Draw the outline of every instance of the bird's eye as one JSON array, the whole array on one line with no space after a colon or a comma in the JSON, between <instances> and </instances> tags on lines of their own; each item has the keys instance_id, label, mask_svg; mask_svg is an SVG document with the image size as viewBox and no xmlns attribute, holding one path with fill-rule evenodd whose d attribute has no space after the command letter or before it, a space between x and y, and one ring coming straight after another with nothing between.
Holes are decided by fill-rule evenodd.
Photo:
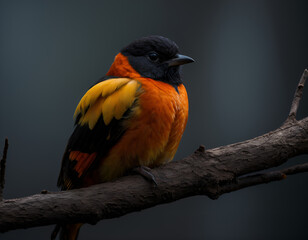
<instances>
[{"instance_id":1,"label":"bird's eye","mask_svg":"<svg viewBox=\"0 0 308 240\"><path fill-rule=\"evenodd\" d=\"M152 52L148 54L148 58L153 62L158 62L159 60L159 56L156 52Z\"/></svg>"}]
</instances>

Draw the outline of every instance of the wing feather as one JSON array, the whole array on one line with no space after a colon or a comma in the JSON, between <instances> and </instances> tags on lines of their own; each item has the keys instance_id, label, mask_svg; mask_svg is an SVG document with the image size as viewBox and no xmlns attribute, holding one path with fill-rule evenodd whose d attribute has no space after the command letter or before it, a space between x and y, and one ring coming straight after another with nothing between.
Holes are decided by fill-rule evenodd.
<instances>
[{"instance_id":1,"label":"wing feather","mask_svg":"<svg viewBox=\"0 0 308 240\"><path fill-rule=\"evenodd\" d=\"M111 78L98 83L91 87L81 99L75 111L74 116L76 120L76 127L68 142L62 161L61 169L58 181L58 185L64 189L77 188L82 186L82 179L98 160L102 159L117 142L125 132L127 125L122 122L128 120L137 111L138 97L141 92L141 86L139 82L135 80L127 78Z\"/></svg>"},{"instance_id":2,"label":"wing feather","mask_svg":"<svg viewBox=\"0 0 308 240\"><path fill-rule=\"evenodd\" d=\"M137 91L140 87L140 83L135 80L127 78L114 78L98 83L88 90L81 100L76 109L74 116L76 119L79 115L79 124L83 125L88 124L89 128L93 129L99 117L102 115L105 123L107 126L113 118L120 119L125 112L132 104L135 100Z\"/></svg>"}]
</instances>

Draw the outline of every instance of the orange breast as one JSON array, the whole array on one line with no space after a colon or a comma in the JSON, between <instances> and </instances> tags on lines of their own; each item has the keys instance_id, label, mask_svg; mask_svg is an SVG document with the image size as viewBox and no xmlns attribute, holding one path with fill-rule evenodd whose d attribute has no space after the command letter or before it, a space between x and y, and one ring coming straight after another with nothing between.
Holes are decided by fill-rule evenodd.
<instances>
[{"instance_id":1,"label":"orange breast","mask_svg":"<svg viewBox=\"0 0 308 240\"><path fill-rule=\"evenodd\" d=\"M127 126L127 130L120 140L110 151L106 158L103 159L99 168L100 181L107 181L117 177L123 175L125 171L134 167L142 165L151 167L163 164L173 159L179 144L186 125L188 114L188 100L186 91L183 85L178 86L179 94L173 86L163 82L139 77L135 79L141 83L143 91L139 98L139 105L133 117L126 122Z\"/></svg>"}]
</instances>

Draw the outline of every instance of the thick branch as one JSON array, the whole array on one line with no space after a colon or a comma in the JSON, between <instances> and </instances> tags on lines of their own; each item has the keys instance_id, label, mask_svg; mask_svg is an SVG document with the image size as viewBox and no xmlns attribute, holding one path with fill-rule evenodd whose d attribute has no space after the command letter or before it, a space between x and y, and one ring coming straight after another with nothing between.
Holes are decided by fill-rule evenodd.
<instances>
[{"instance_id":1,"label":"thick branch","mask_svg":"<svg viewBox=\"0 0 308 240\"><path fill-rule=\"evenodd\" d=\"M242 175L277 166L283 163L288 159L301 154L308 153L308 118L283 126L274 131L250 140L204 151L203 147L187 158L167 164L152 171L156 178L158 186L153 186L139 176L126 176L115 181L93 186L89 188L53 193L34 195L26 198L5 200L0 203L0 232L16 229L60 223L77 222L95 223L102 219L118 217L134 211L137 211L160 204L195 195L206 195L212 198L218 198L221 194L252 185L269 182L265 179L257 176L237 178ZM282 179L285 174L289 174L291 170L279 173ZM279 180L274 177L268 180ZM248 183L249 178L254 181Z\"/></svg>"},{"instance_id":2,"label":"thick branch","mask_svg":"<svg viewBox=\"0 0 308 240\"><path fill-rule=\"evenodd\" d=\"M308 76L308 71L305 70L296 91L288 118L285 124L276 130L250 140L208 150L201 146L194 154L179 161L172 162L151 171L156 177L157 186L151 185L140 176L126 176L115 181L97 185L87 188L55 193L49 193L45 191L40 194L18 199L5 200L0 203L0 232L21 228L25 228L60 223L74 223L81 222L95 224L98 220L118 217L134 211L139 211L159 204L171 202L179 199L195 195L206 195L214 199L225 193L231 192L243 188L255 185L284 179L288 175L308 171L308 163L277 171L259 174L255 174L256 172L278 166L292 157L308 153L308 117L299 121L296 120L296 114L302 94L305 81Z\"/></svg>"}]
</instances>

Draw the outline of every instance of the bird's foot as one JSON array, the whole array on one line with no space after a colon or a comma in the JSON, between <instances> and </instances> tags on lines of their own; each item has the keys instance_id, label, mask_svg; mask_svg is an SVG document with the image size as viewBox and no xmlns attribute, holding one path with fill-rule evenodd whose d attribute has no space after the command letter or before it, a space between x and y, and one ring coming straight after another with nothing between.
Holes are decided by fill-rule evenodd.
<instances>
[{"instance_id":1,"label":"bird's foot","mask_svg":"<svg viewBox=\"0 0 308 240\"><path fill-rule=\"evenodd\" d=\"M144 166L140 166L135 168L134 167L133 172L135 172L139 174L145 178L147 180L155 184L156 187L157 185L157 183L155 177L151 172L151 168Z\"/></svg>"}]
</instances>

